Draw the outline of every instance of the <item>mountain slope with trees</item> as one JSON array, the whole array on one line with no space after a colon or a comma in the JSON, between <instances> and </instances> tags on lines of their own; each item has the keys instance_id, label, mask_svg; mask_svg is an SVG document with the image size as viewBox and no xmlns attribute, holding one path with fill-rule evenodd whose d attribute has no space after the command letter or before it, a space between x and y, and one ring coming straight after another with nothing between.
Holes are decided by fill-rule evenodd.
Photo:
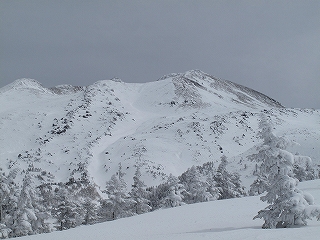
<instances>
[{"instance_id":1,"label":"mountain slope with trees","mask_svg":"<svg viewBox=\"0 0 320 240\"><path fill-rule=\"evenodd\" d=\"M87 87L64 85L44 89L38 81L27 79L20 79L0 89L0 126L2 133L0 137L1 155L1 231L10 236L19 236L61 230L135 215L162 208L181 206L186 204L246 196L251 184L250 195L260 194L269 187L257 158L247 158L257 153L263 144L259 131L261 116L267 117L274 124L273 131L279 136L284 136L302 145L288 146L287 151L292 152L297 160L292 167L294 177L300 180L311 180L319 177L320 152L318 147L320 143L319 110L309 109L289 109L265 95L243 86L211 76L198 70L194 70L184 73L167 75L157 81L141 84L129 84L117 79L99 81ZM313 160L307 162L298 159L299 154L309 156Z\"/></svg>"}]
</instances>

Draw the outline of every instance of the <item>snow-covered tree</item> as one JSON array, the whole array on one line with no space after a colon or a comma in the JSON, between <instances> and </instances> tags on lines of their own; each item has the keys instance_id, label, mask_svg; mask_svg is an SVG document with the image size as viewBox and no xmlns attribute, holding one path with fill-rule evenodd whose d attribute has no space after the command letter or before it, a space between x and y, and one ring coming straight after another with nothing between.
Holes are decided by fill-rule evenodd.
<instances>
[{"instance_id":1,"label":"snow-covered tree","mask_svg":"<svg viewBox=\"0 0 320 240\"><path fill-rule=\"evenodd\" d=\"M209 201L213 200L213 197L208 190L209 186L208 182L204 179L203 178L198 170L195 166L193 166L190 168L180 176L179 177L180 183L184 185L186 192L182 195L184 195L184 201L189 204L192 203L202 202Z\"/></svg>"},{"instance_id":2,"label":"snow-covered tree","mask_svg":"<svg viewBox=\"0 0 320 240\"><path fill-rule=\"evenodd\" d=\"M212 162L206 162L201 166L197 166L197 168L202 176L204 180L205 178L208 185L208 191L212 196L212 200L216 200L220 198L221 196L219 189L217 186L217 182L215 180L216 170L214 167L214 163Z\"/></svg>"},{"instance_id":3,"label":"snow-covered tree","mask_svg":"<svg viewBox=\"0 0 320 240\"><path fill-rule=\"evenodd\" d=\"M7 177L1 170L0 173L0 222L8 227L12 221L12 218L17 206L19 192L18 188L14 182L18 171L18 169L14 169L10 171L10 172Z\"/></svg>"},{"instance_id":4,"label":"snow-covered tree","mask_svg":"<svg viewBox=\"0 0 320 240\"><path fill-rule=\"evenodd\" d=\"M11 229L4 224L2 223L0 223L0 239L4 239L9 238L10 234L12 231Z\"/></svg>"},{"instance_id":5,"label":"snow-covered tree","mask_svg":"<svg viewBox=\"0 0 320 240\"><path fill-rule=\"evenodd\" d=\"M97 222L98 216L98 203L89 199L86 199L82 206L84 214L83 224L87 225L89 224L93 224Z\"/></svg>"},{"instance_id":6,"label":"snow-covered tree","mask_svg":"<svg viewBox=\"0 0 320 240\"><path fill-rule=\"evenodd\" d=\"M145 184L141 179L141 173L139 167L137 167L134 175L133 180L134 181L132 187L131 192L129 193L132 199L135 203L134 204L134 208L133 210L136 214L140 214L148 212L152 209L151 208L149 204L148 195L147 197L148 193L146 190L146 186Z\"/></svg>"},{"instance_id":7,"label":"snow-covered tree","mask_svg":"<svg viewBox=\"0 0 320 240\"><path fill-rule=\"evenodd\" d=\"M76 215L78 215L78 221L76 222L87 225L88 224L92 224L98 221L98 214L99 202L101 198L100 194L98 193L96 185L90 182L86 175L83 174L80 179L72 181L68 184L68 188L69 194L72 198L73 202L76 203L77 209L76 207L76 211L81 213Z\"/></svg>"},{"instance_id":8,"label":"snow-covered tree","mask_svg":"<svg viewBox=\"0 0 320 240\"><path fill-rule=\"evenodd\" d=\"M242 197L247 195L246 190L245 192L245 188L242 184L242 182L240 178L240 174L236 172L232 172L231 175L231 181L234 187L233 189L234 193L234 197Z\"/></svg>"},{"instance_id":9,"label":"snow-covered tree","mask_svg":"<svg viewBox=\"0 0 320 240\"><path fill-rule=\"evenodd\" d=\"M264 220L263 228L289 227L295 225L307 225L306 219L316 216L320 218L320 206L311 206L313 203L312 195L304 193L297 188L298 180L293 177L293 164L296 157L285 149L290 143L287 139L274 135L272 131L272 123L263 115L259 124L260 130L259 135L263 140L263 144L260 148L258 153L251 156L261 163L260 170L261 174L267 177L268 183L266 188L267 190L267 194L261 197L261 200L270 204L264 209L259 211L257 215L253 218L263 218Z\"/></svg>"},{"instance_id":10,"label":"snow-covered tree","mask_svg":"<svg viewBox=\"0 0 320 240\"><path fill-rule=\"evenodd\" d=\"M306 161L306 180L313 180L318 178L318 175L316 167L312 165L312 163L308 161L307 163Z\"/></svg>"},{"instance_id":11,"label":"snow-covered tree","mask_svg":"<svg viewBox=\"0 0 320 240\"><path fill-rule=\"evenodd\" d=\"M74 202L66 200L61 202L61 204L57 207L55 217L56 215L58 225L57 228L60 231L76 227L78 225L77 222L77 207L78 207Z\"/></svg>"},{"instance_id":12,"label":"snow-covered tree","mask_svg":"<svg viewBox=\"0 0 320 240\"><path fill-rule=\"evenodd\" d=\"M149 203L151 207L151 211L153 211L162 207L163 207L163 199L165 199L168 193L170 187L169 186L166 182L164 183L162 183L157 186L152 186L147 188L148 196Z\"/></svg>"},{"instance_id":13,"label":"snow-covered tree","mask_svg":"<svg viewBox=\"0 0 320 240\"><path fill-rule=\"evenodd\" d=\"M14 169L10 171L10 172L7 177L4 172L3 173L1 167L0 170L0 239L7 238L9 237L12 230L13 215L16 210L18 199L18 189L14 182L14 180L17 174L18 170L19 169Z\"/></svg>"},{"instance_id":14,"label":"snow-covered tree","mask_svg":"<svg viewBox=\"0 0 320 240\"><path fill-rule=\"evenodd\" d=\"M135 202L128 196L126 183L123 178L124 174L122 171L121 164L119 164L119 169L117 174L112 175L111 179L107 182L106 187L105 193L107 193L108 197L103 203L102 206L106 215L105 218L108 220L114 220L120 218L131 216L133 215L132 208Z\"/></svg>"},{"instance_id":15,"label":"snow-covered tree","mask_svg":"<svg viewBox=\"0 0 320 240\"><path fill-rule=\"evenodd\" d=\"M58 224L56 228L61 231L66 229L73 228L81 224L82 224L84 217L84 212L82 211L80 203L74 199L70 191L67 187L67 186L60 184L55 190L55 196L54 194L55 202L55 206L53 206L52 210L52 214L56 219Z\"/></svg>"},{"instance_id":16,"label":"snow-covered tree","mask_svg":"<svg viewBox=\"0 0 320 240\"><path fill-rule=\"evenodd\" d=\"M165 182L162 183L157 186L155 186L147 188L148 194L148 198L153 211L160 208L167 208L179 206L184 205L184 198L183 193L187 193L186 192L184 185L180 183L179 179L171 174L170 174Z\"/></svg>"},{"instance_id":17,"label":"snow-covered tree","mask_svg":"<svg viewBox=\"0 0 320 240\"><path fill-rule=\"evenodd\" d=\"M1 225L3 223L4 215L4 210L7 200L7 199L10 194L10 190L8 184L6 180L7 180L4 175L4 172L3 175L0 171L0 221Z\"/></svg>"},{"instance_id":18,"label":"snow-covered tree","mask_svg":"<svg viewBox=\"0 0 320 240\"><path fill-rule=\"evenodd\" d=\"M183 184L179 183L179 179L171 174L170 174L166 182L167 187L168 189L165 196L161 201L160 207L167 208L181 206L185 204L183 200L184 200L183 192L184 193L186 193L186 191Z\"/></svg>"},{"instance_id":19,"label":"snow-covered tree","mask_svg":"<svg viewBox=\"0 0 320 240\"><path fill-rule=\"evenodd\" d=\"M245 190L244 192L244 187L242 186L239 174L235 173L231 173L227 171L227 165L228 163L227 158L224 154L221 158L221 161L218 167L214 178L216 183L216 187L217 187L220 193L219 195L220 195L219 199L226 199L244 196L246 195Z\"/></svg>"},{"instance_id":20,"label":"snow-covered tree","mask_svg":"<svg viewBox=\"0 0 320 240\"><path fill-rule=\"evenodd\" d=\"M163 204L161 205L165 208L170 207L175 207L183 205L183 196L181 194L177 194L175 189L174 187L170 187L167 197L165 198Z\"/></svg>"},{"instance_id":21,"label":"snow-covered tree","mask_svg":"<svg viewBox=\"0 0 320 240\"><path fill-rule=\"evenodd\" d=\"M10 189L9 182L6 176L0 170L0 223L2 223L4 222L6 205L8 204L8 201L11 193Z\"/></svg>"},{"instance_id":22,"label":"snow-covered tree","mask_svg":"<svg viewBox=\"0 0 320 240\"><path fill-rule=\"evenodd\" d=\"M302 157L296 154L295 156L294 154L295 161L293 167L293 171L294 175L300 182L302 181L313 180L317 178L317 172L315 167L313 166L312 165L311 159L308 157Z\"/></svg>"},{"instance_id":23,"label":"snow-covered tree","mask_svg":"<svg viewBox=\"0 0 320 240\"><path fill-rule=\"evenodd\" d=\"M257 177L257 178L250 186L249 194L250 196L254 196L259 195L263 193L267 190L268 184L268 180L266 176L258 174Z\"/></svg>"},{"instance_id":24,"label":"snow-covered tree","mask_svg":"<svg viewBox=\"0 0 320 240\"><path fill-rule=\"evenodd\" d=\"M34 234L37 229L37 221L38 219L36 215L38 209L37 208L40 201L34 188L35 186L33 185L32 176L27 172L23 180L23 183L17 205L17 208L14 215L13 234L14 237L29 235Z\"/></svg>"}]
</instances>

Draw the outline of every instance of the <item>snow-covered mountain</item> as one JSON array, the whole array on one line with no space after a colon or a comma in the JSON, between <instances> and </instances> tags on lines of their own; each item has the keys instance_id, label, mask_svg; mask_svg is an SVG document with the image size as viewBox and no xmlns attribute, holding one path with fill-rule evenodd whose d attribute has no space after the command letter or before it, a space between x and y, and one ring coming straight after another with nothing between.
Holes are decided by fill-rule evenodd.
<instances>
[{"instance_id":1,"label":"snow-covered mountain","mask_svg":"<svg viewBox=\"0 0 320 240\"><path fill-rule=\"evenodd\" d=\"M37 81L30 79L20 79L0 89L0 157L0 165L3 171L8 173L11 169L18 168L20 172L28 170L38 176L39 183L66 182L71 178L78 179L85 174L103 190L106 182L117 171L119 162L122 165L126 180L131 183L136 166L140 166L145 183L150 186L159 183L171 173L177 176L193 165L200 165L211 160L217 165L222 154L226 155L230 162L229 168L240 173L245 184L251 184L255 163L247 160L246 156L253 153L261 142L257 137L259 119L261 113L270 116L275 126L275 134L284 135L301 145L291 147L291 151L310 156L315 164L320 164L320 110L286 108L276 101L263 94L232 82L216 78L198 70L193 70L185 73L171 74L149 83L125 83L118 79L99 81L89 86L81 87L62 85L51 88L45 88Z\"/></svg>"}]
</instances>

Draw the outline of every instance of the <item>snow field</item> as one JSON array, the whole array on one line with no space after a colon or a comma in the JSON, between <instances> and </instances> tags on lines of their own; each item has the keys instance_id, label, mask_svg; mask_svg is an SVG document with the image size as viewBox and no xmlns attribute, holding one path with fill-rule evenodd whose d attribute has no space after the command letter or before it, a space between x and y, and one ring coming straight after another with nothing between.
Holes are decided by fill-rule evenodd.
<instances>
[{"instance_id":1,"label":"snow field","mask_svg":"<svg viewBox=\"0 0 320 240\"><path fill-rule=\"evenodd\" d=\"M236 240L240 239L253 240L277 240L281 239L294 240L300 240L305 239L316 240L320 235L320 222L313 219L308 221L308 225L297 228L275 229L262 229L262 220L252 220L259 210L264 208L266 204L259 200L259 196L251 197L238 198L186 205L179 207L161 210L136 216L98 224L89 226L83 226L59 232L57 231L53 233L23 237L24 240L45 240L68 239L85 240L89 239L100 240L110 239L115 240L186 240L203 239ZM314 180L301 183L297 187L308 192L314 196L316 205L320 203L320 180Z\"/></svg>"}]
</instances>

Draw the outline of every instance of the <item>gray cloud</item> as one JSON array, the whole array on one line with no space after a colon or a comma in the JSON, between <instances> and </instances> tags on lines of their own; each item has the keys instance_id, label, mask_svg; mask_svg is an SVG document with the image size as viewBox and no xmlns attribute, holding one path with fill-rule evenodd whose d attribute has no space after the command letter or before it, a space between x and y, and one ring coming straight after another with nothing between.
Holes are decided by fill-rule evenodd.
<instances>
[{"instance_id":1,"label":"gray cloud","mask_svg":"<svg viewBox=\"0 0 320 240\"><path fill-rule=\"evenodd\" d=\"M192 69L200 69L210 74L250 87L278 100L286 106L295 107L320 108L320 1L315 1L197 1L177 1L173 0L155 1L105 1L101 0L83 1L70 0L66 1L30 0L26 1L16 0L1 0L0 5L0 65L0 87L22 77L28 77L36 79L46 87L67 83L75 85L88 85L98 80L119 77L126 82L143 82L154 81L163 75L173 72L182 72Z\"/></svg>"}]
</instances>

